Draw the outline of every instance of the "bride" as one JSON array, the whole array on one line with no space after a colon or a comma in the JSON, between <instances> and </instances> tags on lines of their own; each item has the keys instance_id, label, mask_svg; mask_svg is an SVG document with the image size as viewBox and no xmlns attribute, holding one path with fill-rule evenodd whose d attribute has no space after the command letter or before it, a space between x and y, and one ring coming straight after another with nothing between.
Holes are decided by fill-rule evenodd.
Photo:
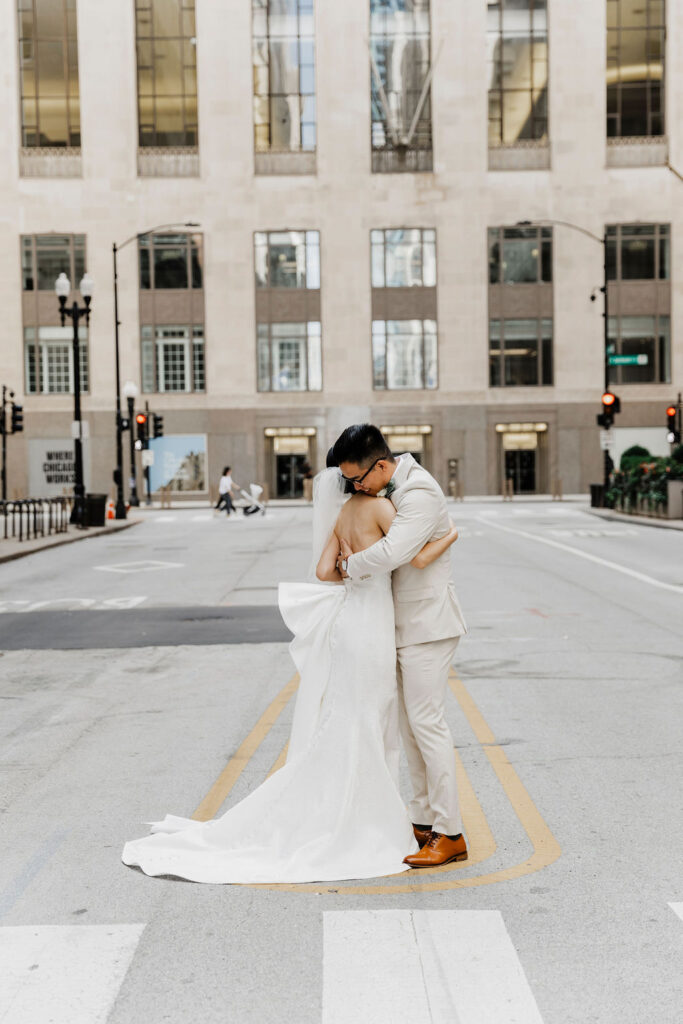
<instances>
[{"instance_id":1,"label":"bride","mask_svg":"<svg viewBox=\"0 0 683 1024\"><path fill-rule=\"evenodd\" d=\"M358 493L347 499L340 469L330 468L315 479L312 569L320 582L279 584L279 605L284 621L295 636L289 648L300 679L286 764L238 804L216 819L204 822L169 815L152 825L150 835L124 844L123 864L140 867L148 876L171 875L202 883L275 883L371 878L405 871L404 856L417 851L412 825L398 790L399 745L393 603L390 574L379 575L361 585L341 578L335 566L342 536L356 553L385 536L396 512L389 499ZM458 536L454 528L443 538L427 543L412 562L421 569L439 557Z\"/></svg>"}]
</instances>

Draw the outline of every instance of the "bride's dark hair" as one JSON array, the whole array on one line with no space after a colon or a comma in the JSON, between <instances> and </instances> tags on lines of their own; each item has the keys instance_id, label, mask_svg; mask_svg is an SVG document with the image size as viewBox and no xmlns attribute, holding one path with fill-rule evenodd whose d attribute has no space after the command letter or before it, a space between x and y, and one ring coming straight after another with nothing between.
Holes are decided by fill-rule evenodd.
<instances>
[{"instance_id":1,"label":"bride's dark hair","mask_svg":"<svg viewBox=\"0 0 683 1024\"><path fill-rule=\"evenodd\" d=\"M328 459L332 456L335 465L340 465L344 462L350 462L363 467L375 460L384 458L391 462L395 461L388 445L379 428L371 424L358 424L347 427L339 437L328 455Z\"/></svg>"}]
</instances>

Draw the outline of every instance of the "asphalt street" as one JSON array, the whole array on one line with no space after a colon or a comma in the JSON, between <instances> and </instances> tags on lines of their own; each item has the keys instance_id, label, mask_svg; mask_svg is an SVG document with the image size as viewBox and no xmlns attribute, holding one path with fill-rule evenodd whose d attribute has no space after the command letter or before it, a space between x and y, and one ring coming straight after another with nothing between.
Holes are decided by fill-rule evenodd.
<instances>
[{"instance_id":1,"label":"asphalt street","mask_svg":"<svg viewBox=\"0 0 683 1024\"><path fill-rule=\"evenodd\" d=\"M294 671L277 607L277 582L306 577L312 512L306 507L269 509L266 516L225 518L205 509L146 512L132 530L38 553L0 567L1 834L0 891L0 1021L4 1024L158 1024L162 1022L344 1024L360 1020L396 1024L417 1020L463 1024L679 1024L682 1017L683 891L680 850L683 532L600 520L579 503L452 503L461 536L453 550L453 574L470 630L459 646L447 707L456 745L470 860L435 871L360 882L271 887L202 885L144 875L120 864L121 846L166 813L209 817L247 795L280 761L291 719Z\"/></svg>"}]
</instances>

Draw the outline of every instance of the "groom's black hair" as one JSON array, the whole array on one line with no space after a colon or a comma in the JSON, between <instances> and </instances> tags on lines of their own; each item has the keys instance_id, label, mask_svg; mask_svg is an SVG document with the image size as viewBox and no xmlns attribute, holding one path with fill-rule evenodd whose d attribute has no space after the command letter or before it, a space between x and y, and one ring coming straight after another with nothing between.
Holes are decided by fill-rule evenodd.
<instances>
[{"instance_id":1,"label":"groom's black hair","mask_svg":"<svg viewBox=\"0 0 683 1024\"><path fill-rule=\"evenodd\" d=\"M358 424L347 427L338 438L330 452L337 466L344 462L351 462L362 467L381 458L394 462L391 450L379 428L371 424Z\"/></svg>"}]
</instances>

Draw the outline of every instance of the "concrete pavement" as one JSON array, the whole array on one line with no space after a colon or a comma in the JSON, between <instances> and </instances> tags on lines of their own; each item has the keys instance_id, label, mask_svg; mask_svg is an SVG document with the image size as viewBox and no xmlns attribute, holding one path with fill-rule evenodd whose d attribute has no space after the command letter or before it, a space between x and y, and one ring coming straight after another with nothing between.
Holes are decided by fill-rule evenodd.
<instances>
[{"instance_id":1,"label":"concrete pavement","mask_svg":"<svg viewBox=\"0 0 683 1024\"><path fill-rule=\"evenodd\" d=\"M90 1018L121 1024L145 1021L339 1022L393 1009L390 1021L424 1019L503 1024L639 1024L644 1020L675 1024L682 1000L677 964L683 949L679 839L682 821L673 781L680 775L682 546L681 534L597 520L579 506L540 504L522 507L467 504L453 508L462 535L454 550L454 576L471 630L459 647L448 713L459 755L471 860L435 874L312 887L203 886L145 876L120 865L121 845L165 813L191 814L213 790L227 807L247 794L277 763L287 738L292 700L277 701L294 674L284 641L207 644L203 631L216 613L239 611L247 624L275 611L277 581L306 575L311 510L271 509L265 517L227 521L191 509L149 519L132 532L41 554L3 567L2 636L26 627L24 646L2 655L3 850L0 889L0 959L13 947L11 1024L43 1024L21 1014L55 989L52 928L72 944L74 978L88 994ZM139 615L139 631L168 614L167 640L190 607L197 611L175 646L104 647L106 627L81 650L66 649L69 635L86 635L92 614L110 615L112 638L120 635L117 615ZM215 788L228 766L232 785ZM92 950L84 960L80 939Z\"/></svg>"}]
</instances>

